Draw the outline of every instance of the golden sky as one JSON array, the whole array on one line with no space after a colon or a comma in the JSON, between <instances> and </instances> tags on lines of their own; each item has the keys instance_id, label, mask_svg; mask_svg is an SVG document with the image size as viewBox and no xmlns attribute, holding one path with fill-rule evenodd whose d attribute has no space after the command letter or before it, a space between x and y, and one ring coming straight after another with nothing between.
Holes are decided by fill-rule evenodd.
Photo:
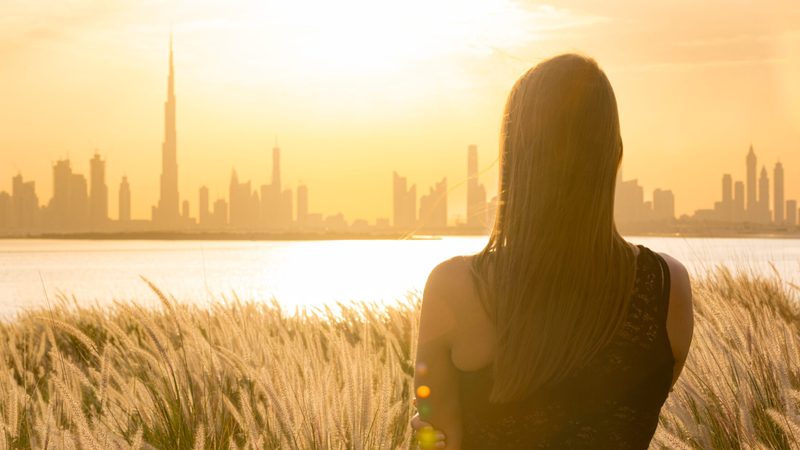
<instances>
[{"instance_id":1,"label":"golden sky","mask_svg":"<svg viewBox=\"0 0 800 450\"><path fill-rule=\"evenodd\" d=\"M35 179L41 204L52 194L52 161L69 156L75 171L86 174L95 148L106 158L111 216L116 217L118 184L123 173L131 182L134 218L148 218L158 196L169 33L174 32L177 108L179 182L181 197L190 199L194 216L199 185L208 185L213 199L226 195L231 170L259 185L269 182L271 149L276 136L283 151L283 183L294 188L300 180L309 186L310 210L327 214L342 212L349 219L391 217L392 170L408 177L421 195L442 176L448 177L450 220L465 210L466 145L478 144L481 168L496 160L499 121L506 94L518 76L543 58L574 50L595 57L608 74L617 93L625 145L624 178L639 178L649 199L654 188L673 189L679 214L711 206L720 196L722 173L744 180L744 157L751 142L769 173L779 158L786 170L786 199L800 199L800 4L797 0L755 1L626 0L529 2L506 0L403 0L347 0L237 1L75 0L68 2L10 0L0 4L0 190L9 190L13 174ZM496 165L481 177L491 197L496 191Z\"/></svg>"}]
</instances>

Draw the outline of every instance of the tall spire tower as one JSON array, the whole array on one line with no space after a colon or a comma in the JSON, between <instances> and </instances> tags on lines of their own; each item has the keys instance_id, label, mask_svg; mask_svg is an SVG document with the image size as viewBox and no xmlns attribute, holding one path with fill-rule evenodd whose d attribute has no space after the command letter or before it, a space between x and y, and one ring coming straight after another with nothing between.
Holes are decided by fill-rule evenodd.
<instances>
[{"instance_id":1,"label":"tall spire tower","mask_svg":"<svg viewBox=\"0 0 800 450\"><path fill-rule=\"evenodd\" d=\"M165 113L165 123L164 140L162 146L162 172L160 180L160 199L153 218L159 225L173 227L178 224L179 217L179 203L176 128L176 102L174 90L174 75L173 52L172 34L170 34L169 65L169 70L166 101L164 105Z\"/></svg>"}]
</instances>

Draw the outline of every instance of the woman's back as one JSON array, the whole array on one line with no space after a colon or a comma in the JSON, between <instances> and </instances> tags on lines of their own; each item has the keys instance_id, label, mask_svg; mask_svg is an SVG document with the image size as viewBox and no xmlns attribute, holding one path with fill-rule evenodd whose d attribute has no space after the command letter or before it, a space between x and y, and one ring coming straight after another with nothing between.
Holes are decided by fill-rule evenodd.
<instances>
[{"instance_id":1,"label":"woman's back","mask_svg":"<svg viewBox=\"0 0 800 450\"><path fill-rule=\"evenodd\" d=\"M488 401L492 385L491 365L476 371L459 371L459 395L462 412L462 448L612 448L617 449L646 448L656 428L660 409L666 399L672 380L675 361L667 333L667 319L670 291L669 267L662 257L643 246L639 246L634 287L627 313L618 330L609 343L590 360L588 364L563 381L541 389L524 400L495 404Z\"/></svg>"},{"instance_id":2,"label":"woman's back","mask_svg":"<svg viewBox=\"0 0 800 450\"><path fill-rule=\"evenodd\" d=\"M510 91L501 121L498 194L493 224L486 246L472 257L443 262L432 271L424 288L417 347L415 382L420 418L448 436L448 447L513 448L645 448L656 427L658 413L685 360L692 334L691 288L686 270L677 260L628 243L619 232L614 221L615 192L623 150L616 99L609 80L593 59L567 53L541 62L520 77Z\"/></svg>"}]
</instances>

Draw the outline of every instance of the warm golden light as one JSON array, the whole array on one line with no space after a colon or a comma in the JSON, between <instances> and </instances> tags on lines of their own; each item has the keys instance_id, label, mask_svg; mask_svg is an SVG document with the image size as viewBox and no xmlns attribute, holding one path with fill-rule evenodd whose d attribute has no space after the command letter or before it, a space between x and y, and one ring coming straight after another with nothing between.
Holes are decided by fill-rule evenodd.
<instances>
[{"instance_id":1,"label":"warm golden light","mask_svg":"<svg viewBox=\"0 0 800 450\"><path fill-rule=\"evenodd\" d=\"M720 5L665 2L645 6L637 2L528 4L507 0L475 1L415 0L399 3L366 0L269 2L243 0L221 4L210 1L105 2L82 0L65 5L7 1L0 9L0 96L7 107L0 110L0 190L11 190L10 179L19 172L35 182L42 204L53 194L51 163L68 156L83 174L96 148L106 161L110 211L117 211L117 191L123 174L129 178L133 219L147 219L158 196L169 31L175 36L179 193L196 211L199 186L208 186L211 201L226 196L232 168L256 186L268 182L270 151L277 135L284 152L284 181L294 189L301 180L310 187L311 208L327 215L342 212L348 219L390 217L391 171L396 170L424 190L445 176L452 187L464 180L463 153L468 144L479 146L483 169L495 159L501 108L513 80L538 61L561 52L580 51L595 57L610 76L618 97L625 144L624 175L644 185L647 199L655 187L674 191L677 215L709 207L719 195L719 174L707 175L708 164L731 160L718 171L742 179L741 159L752 141L761 161L771 166L780 158L790 181L800 164L797 148L799 99L796 85L800 39L797 6L786 0L755 13L746 4ZM453 189L448 221L465 217L464 184ZM482 176L489 198L496 192L496 170ZM787 182L786 198L800 198L800 184Z\"/></svg>"},{"instance_id":2,"label":"warm golden light","mask_svg":"<svg viewBox=\"0 0 800 450\"><path fill-rule=\"evenodd\" d=\"M430 395L431 391L429 387L425 385L420 385L417 389L416 393L418 398L423 399L428 398Z\"/></svg>"}]
</instances>

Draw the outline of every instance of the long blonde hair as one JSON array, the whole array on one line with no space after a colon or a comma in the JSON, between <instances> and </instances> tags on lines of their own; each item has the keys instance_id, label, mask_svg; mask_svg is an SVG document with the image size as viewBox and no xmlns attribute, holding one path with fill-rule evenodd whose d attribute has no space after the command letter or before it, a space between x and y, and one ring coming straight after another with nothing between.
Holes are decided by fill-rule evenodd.
<instances>
[{"instance_id":1,"label":"long blonde hair","mask_svg":"<svg viewBox=\"0 0 800 450\"><path fill-rule=\"evenodd\" d=\"M547 60L532 68L517 81L509 94L503 118L500 145L500 176L498 204L488 245L472 259L472 271L481 301L497 332L497 346L493 364L494 384L490 397L493 402L510 401L562 380L586 363L611 339L626 314L635 275L635 256L632 249L617 231L613 217L616 174L623 154L616 98L609 81L593 59L573 54L565 54Z\"/></svg>"}]
</instances>

